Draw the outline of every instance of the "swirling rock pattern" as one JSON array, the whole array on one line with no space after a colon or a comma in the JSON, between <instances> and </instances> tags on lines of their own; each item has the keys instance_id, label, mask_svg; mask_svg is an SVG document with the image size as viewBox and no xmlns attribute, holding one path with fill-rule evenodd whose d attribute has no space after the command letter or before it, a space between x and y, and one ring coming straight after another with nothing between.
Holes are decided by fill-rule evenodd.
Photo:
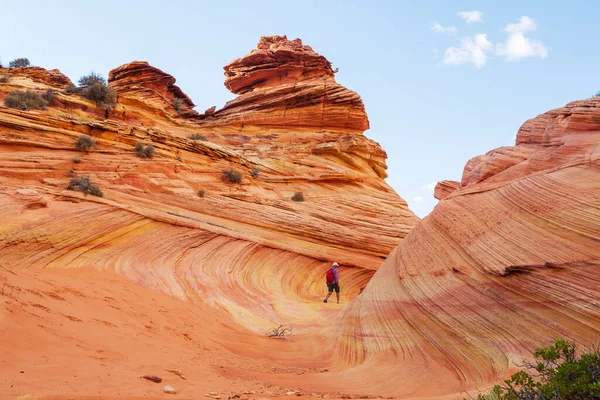
<instances>
[{"instance_id":1,"label":"swirling rock pattern","mask_svg":"<svg viewBox=\"0 0 600 400\"><path fill-rule=\"evenodd\" d=\"M331 365L331 339L321 334L342 307L322 303L324 272L332 259L342 263L342 304L359 295L382 261L419 221L403 201L384 181L386 152L362 134L368 122L360 96L335 83L328 61L297 41L268 37L260 43L272 42L277 66L259 75L267 80L220 109L198 117L174 112L171 101L177 97L192 106L171 76L143 62L132 62L110 72L109 83L119 95L116 109L106 112L87 100L60 90L57 103L46 110L20 111L0 106L0 280L21 291L0 292L0 358L11 362L0 365L0 373L19 383L7 392L12 395L57 393L74 374L87 378L71 392L78 395L114 395L114 389L94 377L111 375L113 384L130 388L129 395L152 395L143 384L132 384L131 376L114 371L135 371L134 378L148 374L149 355L159 353L161 368L188 367L189 394L198 397L210 389L197 383L208 374L225 389L231 384L215 362L234 365L245 382L285 382L291 388L298 384L298 373L306 374ZM0 86L0 100L8 90L28 88L41 92L49 86L38 69L24 69L14 72L9 86ZM292 324L298 339L286 348L264 339L264 331L280 323ZM89 177L104 192L102 198L65 189L71 177ZM304 380L305 387L340 393L343 387L329 387L324 376ZM133 149L138 142L154 144L155 158L141 160ZM97 145L88 152L75 149L75 141L82 133L93 137ZM223 180L223 171L232 167L244 175L240 184ZM236 72L252 75L250 63L246 57L237 63ZM62 368L45 369L40 353ZM176 353L184 365L173 366L169 355ZM18 374L23 359L28 361L27 376ZM306 198L300 203L290 199L298 191ZM275 78L290 70L286 79ZM210 357L198 356L203 352L213 352ZM300 60L306 69L298 73Z\"/></svg>"},{"instance_id":2,"label":"swirling rock pattern","mask_svg":"<svg viewBox=\"0 0 600 400\"><path fill-rule=\"evenodd\" d=\"M405 387L390 389L395 395L435 395L485 387L514 369L535 347L547 344L555 338L564 338L589 346L595 343L600 332L600 291L597 284L600 271L600 99L594 98L572 103L527 121L519 130L517 146L501 148L467 162L461 184L438 183L441 201L431 214L422 220L390 255L362 293L339 319L337 356L364 373L377 370L383 391L385 380L393 379L411 383ZM346 383L359 389L361 385L349 379Z\"/></svg>"}]
</instances>

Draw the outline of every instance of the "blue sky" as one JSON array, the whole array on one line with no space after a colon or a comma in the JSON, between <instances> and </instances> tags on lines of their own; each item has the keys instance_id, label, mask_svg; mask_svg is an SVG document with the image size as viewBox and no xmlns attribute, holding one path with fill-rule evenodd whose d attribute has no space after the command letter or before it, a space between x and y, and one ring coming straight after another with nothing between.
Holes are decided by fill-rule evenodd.
<instances>
[{"instance_id":1,"label":"blue sky","mask_svg":"<svg viewBox=\"0 0 600 400\"><path fill-rule=\"evenodd\" d=\"M100 2L0 0L2 13L0 59L5 63L17 57L28 57L34 65L59 69L73 80L93 70L106 76L109 70L132 60L145 60L175 76L178 84L194 101L201 111L213 105L220 107L234 96L223 87L223 65L254 48L260 36L278 34L301 39L339 68L337 81L362 95L372 127L365 135L379 142L388 153L388 181L418 215L425 216L436 204L430 184L443 179L460 180L464 165L470 158L500 146L513 144L516 132L524 120L573 100L588 97L600 89L599 65L600 3L591 1L502 1L283 1L172 1L104 1Z\"/></svg>"}]
</instances>

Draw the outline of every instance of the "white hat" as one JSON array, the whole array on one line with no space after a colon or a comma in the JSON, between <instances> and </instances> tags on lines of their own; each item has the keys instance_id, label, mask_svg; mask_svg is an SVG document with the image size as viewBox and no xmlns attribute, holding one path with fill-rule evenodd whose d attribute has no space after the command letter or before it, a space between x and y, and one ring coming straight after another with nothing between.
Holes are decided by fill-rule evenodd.
<instances>
[{"instance_id":1,"label":"white hat","mask_svg":"<svg viewBox=\"0 0 600 400\"><path fill-rule=\"evenodd\" d=\"M338 267L338 263L337 262L333 262L332 267Z\"/></svg>"}]
</instances>

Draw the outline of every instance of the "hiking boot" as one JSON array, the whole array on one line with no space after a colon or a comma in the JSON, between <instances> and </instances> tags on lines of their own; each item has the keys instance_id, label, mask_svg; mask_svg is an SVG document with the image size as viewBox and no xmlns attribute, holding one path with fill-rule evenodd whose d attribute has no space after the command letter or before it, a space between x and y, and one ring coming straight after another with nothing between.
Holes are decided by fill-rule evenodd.
<instances>
[{"instance_id":1,"label":"hiking boot","mask_svg":"<svg viewBox=\"0 0 600 400\"><path fill-rule=\"evenodd\" d=\"M327 299L324 299L323 302L326 303L327 303Z\"/></svg>"}]
</instances>

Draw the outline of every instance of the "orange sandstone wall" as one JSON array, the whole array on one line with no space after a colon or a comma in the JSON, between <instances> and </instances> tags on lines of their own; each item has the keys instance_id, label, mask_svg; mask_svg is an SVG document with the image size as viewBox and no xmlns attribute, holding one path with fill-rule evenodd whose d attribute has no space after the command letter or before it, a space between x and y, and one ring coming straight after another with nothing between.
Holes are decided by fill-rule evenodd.
<instances>
[{"instance_id":1,"label":"orange sandstone wall","mask_svg":"<svg viewBox=\"0 0 600 400\"><path fill-rule=\"evenodd\" d=\"M442 181L434 191L441 202L393 251L362 293L343 313L336 329L338 358L375 378L371 383L384 389L387 381L394 379L406 386L395 390L406 396L417 391L420 395L450 393L465 389L483 388L506 375L538 346L545 345L556 338L565 338L587 346L596 344L600 328L600 184L600 97L574 102L528 121L519 130L516 146L500 148L468 161L461 182Z\"/></svg>"}]
</instances>

